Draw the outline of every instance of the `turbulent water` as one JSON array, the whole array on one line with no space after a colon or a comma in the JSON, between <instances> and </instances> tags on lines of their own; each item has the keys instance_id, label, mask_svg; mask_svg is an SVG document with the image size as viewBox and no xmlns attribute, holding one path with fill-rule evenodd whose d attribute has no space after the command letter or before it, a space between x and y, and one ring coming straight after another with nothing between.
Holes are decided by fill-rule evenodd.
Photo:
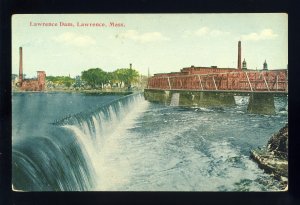
<instances>
[{"instance_id":1,"label":"turbulent water","mask_svg":"<svg viewBox=\"0 0 300 205\"><path fill-rule=\"evenodd\" d=\"M142 94L136 94L125 96L114 95L110 96L60 93L16 93L12 95L13 117L12 181L14 190L33 191L78 191L82 190L91 191L237 191L270 191L279 189L279 183L260 169L249 157L250 149L264 146L273 133L279 130L287 121L287 100L283 98L275 98L276 115L264 115L246 114L248 97L236 97L236 106L225 108L185 108L176 106L177 99L173 100L172 106L156 104L145 101Z\"/></svg>"}]
</instances>

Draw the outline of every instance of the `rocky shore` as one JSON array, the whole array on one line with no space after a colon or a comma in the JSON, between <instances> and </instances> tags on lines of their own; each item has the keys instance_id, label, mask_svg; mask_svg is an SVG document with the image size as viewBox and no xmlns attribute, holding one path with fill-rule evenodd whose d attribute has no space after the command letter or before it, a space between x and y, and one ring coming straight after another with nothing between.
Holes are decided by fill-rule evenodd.
<instances>
[{"instance_id":1,"label":"rocky shore","mask_svg":"<svg viewBox=\"0 0 300 205\"><path fill-rule=\"evenodd\" d=\"M282 128L270 138L268 142L266 147L260 148L255 149L250 151L250 156L254 161L258 163L259 167L265 170L265 172L271 174L276 179L280 181L283 190L287 190L288 184L288 124L287 124Z\"/></svg>"}]
</instances>

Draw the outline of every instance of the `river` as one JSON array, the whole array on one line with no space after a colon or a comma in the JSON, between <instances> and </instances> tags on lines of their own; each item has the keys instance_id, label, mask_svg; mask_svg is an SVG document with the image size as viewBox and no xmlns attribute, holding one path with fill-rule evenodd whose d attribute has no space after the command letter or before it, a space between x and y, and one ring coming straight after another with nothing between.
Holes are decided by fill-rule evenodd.
<instances>
[{"instance_id":1,"label":"river","mask_svg":"<svg viewBox=\"0 0 300 205\"><path fill-rule=\"evenodd\" d=\"M224 108L189 108L151 103L145 100L142 94L133 94L128 96L74 93L13 93L12 100L12 181L14 190L31 191L274 191L279 190L279 183L259 168L248 156L251 149L264 146L272 135L287 123L288 118L287 103L286 98L275 98L276 115L266 115L246 114L248 97L235 97L236 106Z\"/></svg>"}]
</instances>

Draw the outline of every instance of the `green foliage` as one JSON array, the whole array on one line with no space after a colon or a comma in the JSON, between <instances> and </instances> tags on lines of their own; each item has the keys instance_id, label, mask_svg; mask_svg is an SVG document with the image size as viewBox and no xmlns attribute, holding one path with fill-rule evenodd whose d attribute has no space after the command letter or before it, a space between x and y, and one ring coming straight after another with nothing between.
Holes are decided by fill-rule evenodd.
<instances>
[{"instance_id":1,"label":"green foliage","mask_svg":"<svg viewBox=\"0 0 300 205\"><path fill-rule=\"evenodd\" d=\"M118 82L117 76L116 72L107 72L107 77L108 83L109 83L111 87L116 83Z\"/></svg>"},{"instance_id":2,"label":"green foliage","mask_svg":"<svg viewBox=\"0 0 300 205\"><path fill-rule=\"evenodd\" d=\"M124 83L126 87L127 86L131 86L131 84L138 81L139 75L138 71L134 70L135 69L125 68L120 68L122 69L118 69L115 71L117 79L120 83L120 84Z\"/></svg>"},{"instance_id":3,"label":"green foliage","mask_svg":"<svg viewBox=\"0 0 300 205\"><path fill-rule=\"evenodd\" d=\"M75 79L72 78L67 76L46 76L46 80L49 81L50 81L55 84L58 85L65 85L66 87L70 87L73 83L74 85Z\"/></svg>"},{"instance_id":4,"label":"green foliage","mask_svg":"<svg viewBox=\"0 0 300 205\"><path fill-rule=\"evenodd\" d=\"M90 69L82 72L82 80L84 81L93 88L98 87L98 86L102 87L102 85L108 83L108 80L107 73L100 68L92 68Z\"/></svg>"},{"instance_id":5,"label":"green foliage","mask_svg":"<svg viewBox=\"0 0 300 205\"><path fill-rule=\"evenodd\" d=\"M99 68L92 68L90 69L82 72L82 80L84 81L93 88L98 87L106 84L110 84L111 88L114 84L118 83L120 87L123 85L127 86L131 86L132 83L137 82L139 78L139 74L136 70L128 68L124 68L118 69L112 72L106 72Z\"/></svg>"},{"instance_id":6,"label":"green foliage","mask_svg":"<svg viewBox=\"0 0 300 205\"><path fill-rule=\"evenodd\" d=\"M81 82L82 79L83 84L88 85L92 87L92 88L103 87L103 85L109 84L112 87L117 84L118 84L121 88L123 84L126 87L130 87L133 83L138 82L139 78L139 74L137 70L129 68L124 68L118 69L112 72L106 72L100 68L92 68L82 72L81 78L78 76L77 80L74 79L66 76L47 76L46 79L48 82L52 82L54 85L63 85L67 87L69 87L73 85L75 87L79 87L82 85Z\"/></svg>"}]
</instances>

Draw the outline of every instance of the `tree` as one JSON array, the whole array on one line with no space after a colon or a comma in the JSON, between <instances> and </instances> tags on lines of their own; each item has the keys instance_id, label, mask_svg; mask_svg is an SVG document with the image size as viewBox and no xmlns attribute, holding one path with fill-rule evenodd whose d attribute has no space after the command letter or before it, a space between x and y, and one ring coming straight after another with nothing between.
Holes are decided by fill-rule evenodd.
<instances>
[{"instance_id":1,"label":"tree","mask_svg":"<svg viewBox=\"0 0 300 205\"><path fill-rule=\"evenodd\" d=\"M76 76L75 79L74 87L77 88L82 86L81 77L80 76Z\"/></svg>"},{"instance_id":2,"label":"tree","mask_svg":"<svg viewBox=\"0 0 300 205\"><path fill-rule=\"evenodd\" d=\"M139 74L138 71L137 71L133 69L129 68L128 70L127 68L127 77L125 83L127 85L131 87L132 83L134 83L138 82L139 78Z\"/></svg>"},{"instance_id":3,"label":"tree","mask_svg":"<svg viewBox=\"0 0 300 205\"><path fill-rule=\"evenodd\" d=\"M106 72L104 71L100 68L92 68L90 69L82 72L82 80L84 81L93 88L100 86L102 89L103 84L104 84L108 83L107 76Z\"/></svg>"},{"instance_id":4,"label":"tree","mask_svg":"<svg viewBox=\"0 0 300 205\"><path fill-rule=\"evenodd\" d=\"M114 84L118 82L118 80L116 72L107 72L107 80L111 87L112 88Z\"/></svg>"},{"instance_id":5,"label":"tree","mask_svg":"<svg viewBox=\"0 0 300 205\"><path fill-rule=\"evenodd\" d=\"M69 88L71 85L75 83L75 80L72 78L68 76L46 76L46 80L49 81L51 81L53 84L58 85L63 85Z\"/></svg>"},{"instance_id":6,"label":"tree","mask_svg":"<svg viewBox=\"0 0 300 205\"><path fill-rule=\"evenodd\" d=\"M123 75L124 77L124 70L122 69L118 69L114 71L116 79L117 83L118 81L119 87L122 87L122 84L124 79Z\"/></svg>"},{"instance_id":7,"label":"tree","mask_svg":"<svg viewBox=\"0 0 300 205\"><path fill-rule=\"evenodd\" d=\"M120 87L124 82L124 85L130 87L132 84L133 83L138 81L139 77L139 73L135 69L127 68L120 68L122 69L118 69L114 72L116 72L117 79L120 83Z\"/></svg>"},{"instance_id":8,"label":"tree","mask_svg":"<svg viewBox=\"0 0 300 205\"><path fill-rule=\"evenodd\" d=\"M70 81L66 81L64 84L65 86L69 88L72 84Z\"/></svg>"}]
</instances>

